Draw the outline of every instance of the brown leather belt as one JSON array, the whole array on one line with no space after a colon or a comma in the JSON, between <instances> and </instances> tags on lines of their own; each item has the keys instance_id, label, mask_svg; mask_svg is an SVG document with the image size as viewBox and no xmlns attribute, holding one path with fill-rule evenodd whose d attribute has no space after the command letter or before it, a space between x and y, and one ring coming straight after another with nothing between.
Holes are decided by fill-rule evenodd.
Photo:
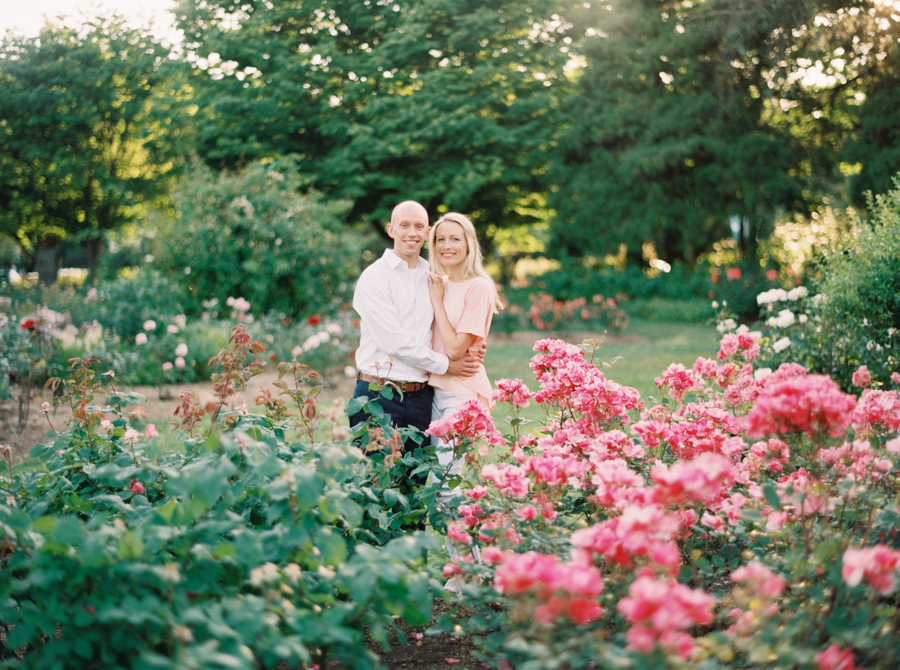
<instances>
[{"instance_id":1,"label":"brown leather belt","mask_svg":"<svg viewBox=\"0 0 900 670\"><path fill-rule=\"evenodd\" d=\"M400 389L404 393L413 393L424 389L428 386L428 382L405 382L376 377L365 373L359 372L357 376L358 380L370 383L375 383L381 386L389 384Z\"/></svg>"}]
</instances>

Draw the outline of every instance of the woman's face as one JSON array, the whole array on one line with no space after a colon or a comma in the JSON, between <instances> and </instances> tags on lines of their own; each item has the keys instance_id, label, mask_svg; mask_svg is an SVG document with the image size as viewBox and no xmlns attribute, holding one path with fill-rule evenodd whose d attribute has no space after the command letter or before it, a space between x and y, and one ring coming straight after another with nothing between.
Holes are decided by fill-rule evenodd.
<instances>
[{"instance_id":1,"label":"woman's face","mask_svg":"<svg viewBox=\"0 0 900 670\"><path fill-rule=\"evenodd\" d=\"M434 242L435 248L434 250L444 267L449 271L461 268L466 258L468 250L464 230L460 224L450 221L446 221L441 223L435 232Z\"/></svg>"}]
</instances>

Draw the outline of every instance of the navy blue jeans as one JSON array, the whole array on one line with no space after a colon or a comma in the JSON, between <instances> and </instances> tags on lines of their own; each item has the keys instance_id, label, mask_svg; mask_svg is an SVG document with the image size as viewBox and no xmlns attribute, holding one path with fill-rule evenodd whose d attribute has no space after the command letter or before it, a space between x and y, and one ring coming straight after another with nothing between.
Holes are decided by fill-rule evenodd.
<instances>
[{"instance_id":1,"label":"navy blue jeans","mask_svg":"<svg viewBox=\"0 0 900 670\"><path fill-rule=\"evenodd\" d=\"M418 391L401 394L395 390L393 399L389 400L381 396L379 390L370 390L368 382L358 380L354 392L354 398L361 397L367 397L371 399L377 399L382 408L391 418L391 424L396 428L415 427L424 433L431 424L433 392L433 388L428 386ZM367 420L371 414L361 411L349 416L349 423L351 428ZM410 450L418 446L415 441L409 439L405 445L405 449ZM424 435L425 440L430 439Z\"/></svg>"}]
</instances>

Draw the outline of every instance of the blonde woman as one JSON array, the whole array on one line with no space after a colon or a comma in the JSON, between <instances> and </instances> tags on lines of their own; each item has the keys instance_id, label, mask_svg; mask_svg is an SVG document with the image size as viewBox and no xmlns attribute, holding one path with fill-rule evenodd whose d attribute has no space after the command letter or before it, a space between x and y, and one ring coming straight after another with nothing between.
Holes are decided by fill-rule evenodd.
<instances>
[{"instance_id":1,"label":"blonde woman","mask_svg":"<svg viewBox=\"0 0 900 670\"><path fill-rule=\"evenodd\" d=\"M483 343L487 337L493 317L502 307L494 282L484 269L482 255L472 221L462 213L447 213L432 226L429 236L429 258L430 262L429 289L434 312L434 322L432 348L437 352L446 354L452 360L460 357L473 345ZM429 383L434 389L432 421L451 415L460 403L476 398L489 410L492 406L492 386L482 363L480 370L468 378L452 374L431 374ZM454 476L461 474L464 458L453 460L453 453L442 440L435 438L439 461L443 467L450 466L449 475ZM452 500L460 495L454 490L445 490L441 495L443 501Z\"/></svg>"}]
</instances>

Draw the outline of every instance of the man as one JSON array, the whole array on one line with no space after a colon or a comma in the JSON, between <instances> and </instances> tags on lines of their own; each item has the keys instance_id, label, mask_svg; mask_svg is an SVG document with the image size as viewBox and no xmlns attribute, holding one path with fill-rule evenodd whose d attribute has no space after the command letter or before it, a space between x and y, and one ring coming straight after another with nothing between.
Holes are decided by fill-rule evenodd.
<instances>
[{"instance_id":1,"label":"man","mask_svg":"<svg viewBox=\"0 0 900 670\"><path fill-rule=\"evenodd\" d=\"M367 397L377 399L394 426L400 428L411 426L425 432L431 421L433 390L428 384L428 373L446 373L471 376L479 370L480 358L471 352L454 362L431 349L433 312L428 285L428 262L419 255L429 232L429 220L425 208L416 201L404 201L394 208L386 231L393 241L393 248L386 249L382 257L366 268L358 280L354 294L353 306L360 316L360 345L356 353L358 376L354 397ZM389 399L369 388L374 381L379 387L389 384L402 392ZM368 413L361 411L350 416L351 427L366 421Z\"/></svg>"}]
</instances>

